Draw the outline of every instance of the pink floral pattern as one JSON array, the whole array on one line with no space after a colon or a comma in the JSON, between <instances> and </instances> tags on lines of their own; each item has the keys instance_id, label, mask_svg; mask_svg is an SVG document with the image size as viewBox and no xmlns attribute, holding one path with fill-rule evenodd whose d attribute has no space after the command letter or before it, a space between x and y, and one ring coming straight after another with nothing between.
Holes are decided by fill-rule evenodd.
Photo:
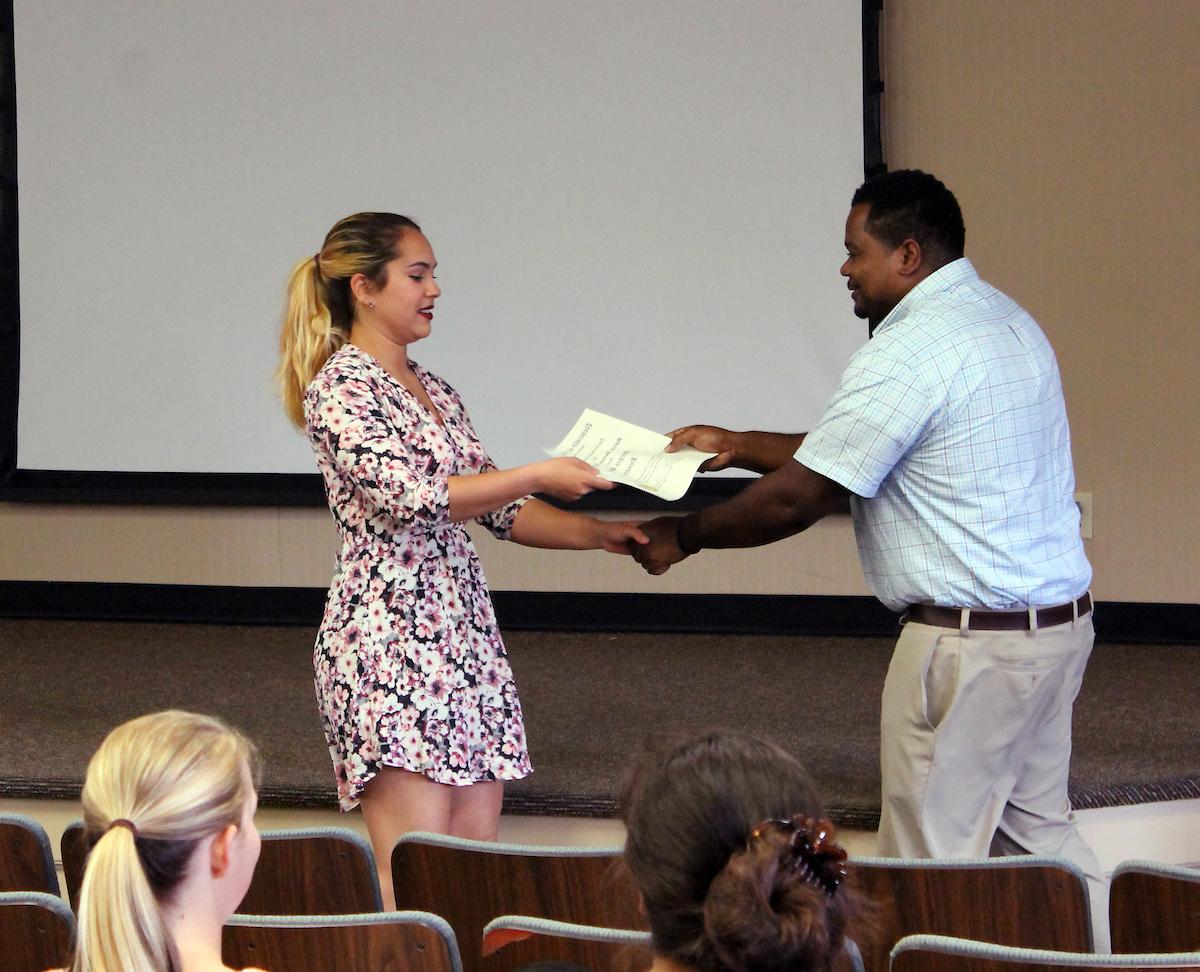
<instances>
[{"instance_id":1,"label":"pink floral pattern","mask_svg":"<svg viewBox=\"0 0 1200 972\"><path fill-rule=\"evenodd\" d=\"M437 782L455 785L522 778L531 772L520 704L482 569L464 525L449 522L449 476L495 469L476 435L459 395L449 385L414 362L412 366L441 415L444 426L369 354L348 343L332 355L307 389L305 404L308 432L342 544L314 652L315 683L322 724L334 764L340 807L353 809L365 784L385 765L418 772ZM479 518L479 523L506 539L523 499Z\"/></svg>"}]
</instances>

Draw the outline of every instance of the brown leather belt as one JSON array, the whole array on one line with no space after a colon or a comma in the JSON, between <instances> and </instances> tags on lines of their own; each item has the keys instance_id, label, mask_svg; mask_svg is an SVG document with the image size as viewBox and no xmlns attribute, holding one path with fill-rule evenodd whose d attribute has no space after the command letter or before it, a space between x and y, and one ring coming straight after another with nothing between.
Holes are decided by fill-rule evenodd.
<instances>
[{"instance_id":1,"label":"brown leather belt","mask_svg":"<svg viewBox=\"0 0 1200 972\"><path fill-rule=\"evenodd\" d=\"M993 611L981 609L970 609L967 628L977 630L1030 630L1030 614L1029 610L1011 611ZM1085 592L1077 601L1036 609L1036 623L1038 628L1054 626L1072 621L1075 616L1083 617L1093 609L1090 593ZM944 627L959 628L961 624L961 609L923 604L914 604L907 607L903 620Z\"/></svg>"}]
</instances>

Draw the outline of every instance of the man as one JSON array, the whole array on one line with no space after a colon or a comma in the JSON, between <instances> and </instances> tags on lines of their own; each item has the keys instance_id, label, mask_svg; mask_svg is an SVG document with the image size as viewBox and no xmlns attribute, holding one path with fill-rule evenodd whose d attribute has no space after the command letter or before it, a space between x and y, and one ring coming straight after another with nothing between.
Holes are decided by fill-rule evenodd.
<instances>
[{"instance_id":1,"label":"man","mask_svg":"<svg viewBox=\"0 0 1200 972\"><path fill-rule=\"evenodd\" d=\"M865 575L878 599L905 617L882 697L880 854L909 857L976 857L998 852L1058 854L1076 861L1090 880L1098 946L1108 942L1104 873L1077 832L1067 795L1072 708L1093 643L1089 567L1080 539L1065 405L1055 355L1034 320L1012 300L981 280L963 253L965 233L958 201L940 181L921 171L896 171L868 181L855 192L846 225L846 276L856 316L868 320L870 339L852 358L824 415L807 435L730 431L695 425L673 432L670 452L688 444L718 454L701 469L745 468L765 475L729 501L681 518L663 517L642 525L651 541L633 554L651 574L707 547L744 547L780 540L849 505Z\"/></svg>"}]
</instances>

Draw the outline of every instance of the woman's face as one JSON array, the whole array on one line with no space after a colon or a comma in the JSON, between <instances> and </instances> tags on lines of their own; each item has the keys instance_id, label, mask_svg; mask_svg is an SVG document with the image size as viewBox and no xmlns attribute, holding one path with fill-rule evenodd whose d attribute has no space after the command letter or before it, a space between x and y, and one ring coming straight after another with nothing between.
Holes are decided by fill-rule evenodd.
<instances>
[{"instance_id":1,"label":"woman's face","mask_svg":"<svg viewBox=\"0 0 1200 972\"><path fill-rule=\"evenodd\" d=\"M386 265L386 283L380 288L370 288L365 303L360 299L357 316L365 324L393 343L407 345L430 335L435 301L442 293L434 277L436 259L428 240L419 231L407 230L401 238L397 256Z\"/></svg>"}]
</instances>

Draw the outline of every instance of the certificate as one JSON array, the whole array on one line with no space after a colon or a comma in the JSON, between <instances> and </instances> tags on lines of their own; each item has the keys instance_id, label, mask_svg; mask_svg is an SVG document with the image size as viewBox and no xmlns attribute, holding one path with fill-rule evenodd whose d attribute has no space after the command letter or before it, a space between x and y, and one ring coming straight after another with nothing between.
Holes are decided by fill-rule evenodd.
<instances>
[{"instance_id":1,"label":"certificate","mask_svg":"<svg viewBox=\"0 0 1200 972\"><path fill-rule=\"evenodd\" d=\"M578 458L595 467L600 475L612 481L637 488L668 501L678 500L686 493L701 463L717 454L686 447L674 453L663 452L670 441L669 437L590 409L585 409L571 430L555 448L546 451L554 457L569 456Z\"/></svg>"}]
</instances>

